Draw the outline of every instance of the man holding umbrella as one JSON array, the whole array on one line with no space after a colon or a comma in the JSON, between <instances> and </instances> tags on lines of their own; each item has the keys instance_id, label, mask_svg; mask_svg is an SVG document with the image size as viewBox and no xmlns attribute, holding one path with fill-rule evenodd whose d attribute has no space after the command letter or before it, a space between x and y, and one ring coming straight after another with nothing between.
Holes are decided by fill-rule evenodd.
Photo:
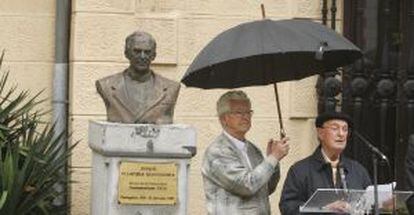
<instances>
[{"instance_id":1,"label":"man holding umbrella","mask_svg":"<svg viewBox=\"0 0 414 215\"><path fill-rule=\"evenodd\" d=\"M310 156L296 163L289 169L282 192L281 199L279 204L282 215L294 215L299 214L299 209L311 196L318 188L325 188L364 189L371 184L371 180L367 171L362 165L355 161L342 155L345 149L352 125L352 121L348 115L336 112L329 112L319 115L316 119L315 124L320 145ZM347 213L349 209L349 205L342 201L338 201L326 206L331 210L342 213Z\"/></svg>"},{"instance_id":2,"label":"man holding umbrella","mask_svg":"<svg viewBox=\"0 0 414 215\"><path fill-rule=\"evenodd\" d=\"M284 138L279 141L269 140L267 148L267 157L263 158L261 151L252 143L245 138L246 133L248 132L251 126L251 119L252 113L250 100L243 91L229 91L221 96L217 103L217 112L224 131L209 146L205 152L202 167L202 171L208 214L213 215L218 215L223 214L227 215L234 214L241 215L245 214L252 215L266 215L270 214L270 208L268 196L273 193L279 180L280 176L279 161L287 155L289 149L288 138Z\"/></svg>"}]
</instances>

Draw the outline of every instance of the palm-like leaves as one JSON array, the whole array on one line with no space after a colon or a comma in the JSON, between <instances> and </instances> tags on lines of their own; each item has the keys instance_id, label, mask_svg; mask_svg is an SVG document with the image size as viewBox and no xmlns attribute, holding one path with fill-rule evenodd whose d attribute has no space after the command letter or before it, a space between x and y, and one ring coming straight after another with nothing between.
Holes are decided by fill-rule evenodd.
<instances>
[{"instance_id":1,"label":"palm-like leaves","mask_svg":"<svg viewBox=\"0 0 414 215\"><path fill-rule=\"evenodd\" d=\"M16 95L17 87L12 87L6 91L6 85L8 74L7 72L0 77L0 214L58 214L66 211L60 208L58 213L52 204L52 200L61 195L66 195L66 192L59 192L53 188L56 183L66 183L65 170L67 161L73 146L68 149L62 144L57 143L63 138L63 135L56 135L54 131L54 126L49 126L41 121L41 118L45 112L40 112L35 110L36 106L43 101L38 101L40 93L30 97L29 91L22 91ZM3 59L4 53L0 58L0 68ZM40 132L40 127L44 127Z\"/></svg>"}]
</instances>

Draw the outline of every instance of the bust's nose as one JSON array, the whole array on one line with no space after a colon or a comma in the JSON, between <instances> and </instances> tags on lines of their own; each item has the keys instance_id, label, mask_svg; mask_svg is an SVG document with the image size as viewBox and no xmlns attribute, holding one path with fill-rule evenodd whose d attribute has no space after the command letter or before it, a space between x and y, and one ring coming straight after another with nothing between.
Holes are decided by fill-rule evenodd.
<instances>
[{"instance_id":1,"label":"bust's nose","mask_svg":"<svg viewBox=\"0 0 414 215\"><path fill-rule=\"evenodd\" d=\"M144 51L139 51L136 56L139 58L144 58L145 56L145 55Z\"/></svg>"}]
</instances>

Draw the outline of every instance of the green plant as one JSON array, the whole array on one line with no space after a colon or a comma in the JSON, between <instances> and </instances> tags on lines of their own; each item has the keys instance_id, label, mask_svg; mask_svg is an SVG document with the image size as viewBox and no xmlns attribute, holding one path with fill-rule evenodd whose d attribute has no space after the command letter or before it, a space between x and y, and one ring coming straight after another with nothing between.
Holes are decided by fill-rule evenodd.
<instances>
[{"instance_id":1,"label":"green plant","mask_svg":"<svg viewBox=\"0 0 414 215\"><path fill-rule=\"evenodd\" d=\"M58 183L64 184L68 182L65 176L66 166L69 157L74 145L66 149L66 145L58 143L64 138L63 134L55 134L54 128L41 120L47 112L37 111L38 105L45 100L38 101L40 93L30 97L29 91L25 91L17 92L17 86L11 87L6 90L6 85L8 78L8 72L2 72L0 80L0 214L11 214L15 215L26 214L65 214L67 209L55 207L52 202L57 197L67 195L67 191L59 192L53 187ZM0 58L0 69L3 60L4 52Z\"/></svg>"}]
</instances>

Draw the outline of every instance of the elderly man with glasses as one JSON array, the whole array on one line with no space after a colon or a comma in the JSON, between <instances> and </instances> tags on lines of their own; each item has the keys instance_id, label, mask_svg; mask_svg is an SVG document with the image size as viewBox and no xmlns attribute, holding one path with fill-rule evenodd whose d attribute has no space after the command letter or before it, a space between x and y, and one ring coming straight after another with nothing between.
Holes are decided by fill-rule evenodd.
<instances>
[{"instance_id":1,"label":"elderly man with glasses","mask_svg":"<svg viewBox=\"0 0 414 215\"><path fill-rule=\"evenodd\" d=\"M273 193L279 180L280 176L279 161L288 153L289 147L287 138L277 141L271 139L268 143L266 157L264 158L260 150L252 143L245 138L246 133L250 130L252 113L250 100L243 91L229 91L221 96L217 103L217 111L223 131L209 146L206 150L203 158L202 171L207 208L208 214L213 215L245 215L270 215L269 195Z\"/></svg>"},{"instance_id":2,"label":"elderly man with glasses","mask_svg":"<svg viewBox=\"0 0 414 215\"><path fill-rule=\"evenodd\" d=\"M352 125L350 117L345 114L336 112L329 112L321 114L317 117L315 123L320 144L312 155L296 163L289 169L287 177L285 181L279 205L282 215L294 215L299 214L299 207L305 203L318 188L333 188L364 189L371 184L371 180L367 171L361 164L351 159L346 157L342 154L345 149ZM348 205L343 202L337 202L328 206L333 210L346 213L348 209Z\"/></svg>"}]
</instances>

